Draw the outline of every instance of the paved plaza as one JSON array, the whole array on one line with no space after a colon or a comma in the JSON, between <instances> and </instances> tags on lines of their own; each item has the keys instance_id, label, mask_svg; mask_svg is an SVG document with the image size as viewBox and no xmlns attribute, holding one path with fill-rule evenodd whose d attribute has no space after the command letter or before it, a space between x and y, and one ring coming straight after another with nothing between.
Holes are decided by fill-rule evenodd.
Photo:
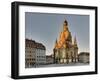
<instances>
[{"instance_id":1,"label":"paved plaza","mask_svg":"<svg viewBox=\"0 0 100 81\"><path fill-rule=\"evenodd\" d=\"M71 63L67 64L52 64L40 65L35 65L32 67L29 68L36 68L49 67L60 67L64 66L62 67L69 66L82 66L89 65L89 63Z\"/></svg>"}]
</instances>

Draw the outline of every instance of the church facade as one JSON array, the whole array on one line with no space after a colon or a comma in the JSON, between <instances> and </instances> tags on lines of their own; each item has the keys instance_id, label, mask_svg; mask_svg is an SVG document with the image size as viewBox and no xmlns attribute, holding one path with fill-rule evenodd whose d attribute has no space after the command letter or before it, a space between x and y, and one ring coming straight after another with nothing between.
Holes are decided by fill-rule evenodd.
<instances>
[{"instance_id":1,"label":"church facade","mask_svg":"<svg viewBox=\"0 0 100 81\"><path fill-rule=\"evenodd\" d=\"M63 30L61 32L58 40L56 39L55 45L53 51L54 56L53 54L54 58L54 63L61 64L65 63L66 64L73 62L73 63L78 62L78 47L76 38L75 36L73 40L72 41L72 37L71 33L68 28L68 22L65 20L63 24Z\"/></svg>"}]
</instances>

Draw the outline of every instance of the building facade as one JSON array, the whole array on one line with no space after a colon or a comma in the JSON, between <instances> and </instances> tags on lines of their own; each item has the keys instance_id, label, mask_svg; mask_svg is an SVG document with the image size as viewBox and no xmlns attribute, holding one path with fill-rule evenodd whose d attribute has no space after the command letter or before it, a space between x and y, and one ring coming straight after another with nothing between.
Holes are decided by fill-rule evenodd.
<instances>
[{"instance_id":1,"label":"building facade","mask_svg":"<svg viewBox=\"0 0 100 81\"><path fill-rule=\"evenodd\" d=\"M54 58L54 63L67 63L74 62L78 62L78 47L76 39L76 36L73 41L72 39L72 37L71 33L68 28L68 22L65 20L63 24L63 30L61 32L58 40L56 39L55 45L53 50Z\"/></svg>"},{"instance_id":2,"label":"building facade","mask_svg":"<svg viewBox=\"0 0 100 81\"><path fill-rule=\"evenodd\" d=\"M53 60L54 60L52 55L48 55L47 57L46 55L46 64L53 64Z\"/></svg>"},{"instance_id":3,"label":"building facade","mask_svg":"<svg viewBox=\"0 0 100 81\"><path fill-rule=\"evenodd\" d=\"M46 49L44 45L40 43L38 43L33 40L26 39L25 42L25 66L26 68L33 67L36 65L41 64L45 64L46 62L46 54L45 53Z\"/></svg>"},{"instance_id":4,"label":"building facade","mask_svg":"<svg viewBox=\"0 0 100 81\"><path fill-rule=\"evenodd\" d=\"M90 56L88 52L82 52L78 55L79 59L79 62L82 63L89 63L90 59L89 56L90 58Z\"/></svg>"}]
</instances>

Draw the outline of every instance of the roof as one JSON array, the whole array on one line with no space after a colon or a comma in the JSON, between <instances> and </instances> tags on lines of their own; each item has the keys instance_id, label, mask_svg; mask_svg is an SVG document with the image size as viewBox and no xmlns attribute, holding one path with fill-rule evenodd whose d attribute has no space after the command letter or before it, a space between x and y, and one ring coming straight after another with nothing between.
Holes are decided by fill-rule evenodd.
<instances>
[{"instance_id":1,"label":"roof","mask_svg":"<svg viewBox=\"0 0 100 81\"><path fill-rule=\"evenodd\" d=\"M82 56L85 55L89 56L89 52L82 52L78 54L80 55L78 56Z\"/></svg>"},{"instance_id":2,"label":"roof","mask_svg":"<svg viewBox=\"0 0 100 81\"><path fill-rule=\"evenodd\" d=\"M41 49L45 50L46 49L44 45L41 43L36 42L35 40L29 39L25 39L25 46L27 47L34 48Z\"/></svg>"}]
</instances>

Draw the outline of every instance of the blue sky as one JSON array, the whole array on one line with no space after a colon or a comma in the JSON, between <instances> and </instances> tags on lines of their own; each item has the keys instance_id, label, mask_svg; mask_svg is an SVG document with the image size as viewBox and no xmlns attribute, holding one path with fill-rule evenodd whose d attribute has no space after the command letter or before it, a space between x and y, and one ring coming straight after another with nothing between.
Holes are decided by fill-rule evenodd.
<instances>
[{"instance_id":1,"label":"blue sky","mask_svg":"<svg viewBox=\"0 0 100 81\"><path fill-rule=\"evenodd\" d=\"M53 50L56 38L58 39L59 37L59 35L63 28L63 23L65 19L68 21L69 27L69 31L71 32L73 39L76 36L77 41L79 49L79 52L89 52L89 16L87 15L82 15L66 14L59 14L43 13L38 13L26 12L25 15L25 36L26 38L36 40L34 41L39 42L46 46L46 54L49 55L53 53Z\"/></svg>"}]
</instances>

